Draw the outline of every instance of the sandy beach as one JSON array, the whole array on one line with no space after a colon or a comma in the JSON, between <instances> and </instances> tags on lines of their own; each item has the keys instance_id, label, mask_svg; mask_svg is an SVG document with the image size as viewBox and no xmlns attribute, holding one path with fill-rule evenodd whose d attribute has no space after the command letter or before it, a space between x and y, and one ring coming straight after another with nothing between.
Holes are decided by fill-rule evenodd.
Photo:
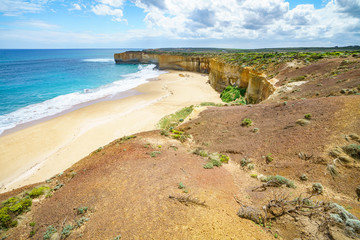
<instances>
[{"instance_id":1,"label":"sandy beach","mask_svg":"<svg viewBox=\"0 0 360 240\"><path fill-rule=\"evenodd\" d=\"M134 89L141 94L130 96L117 100L100 102L65 114L57 117L0 137L0 192L5 192L25 185L43 181L63 171L96 149L122 136L155 129L158 121L164 116L172 113L186 106L208 101L215 102L220 102L219 94L207 83L209 76L196 73L173 71L160 75L157 80L151 81Z\"/></svg>"}]
</instances>

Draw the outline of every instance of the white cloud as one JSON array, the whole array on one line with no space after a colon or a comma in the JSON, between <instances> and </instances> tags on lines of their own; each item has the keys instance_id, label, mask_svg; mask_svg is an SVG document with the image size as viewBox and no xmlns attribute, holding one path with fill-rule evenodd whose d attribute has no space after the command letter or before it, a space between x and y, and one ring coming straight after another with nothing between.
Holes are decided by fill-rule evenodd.
<instances>
[{"instance_id":1,"label":"white cloud","mask_svg":"<svg viewBox=\"0 0 360 240\"><path fill-rule=\"evenodd\" d=\"M126 0L98 0L100 3L108 5L114 7L121 7L123 5Z\"/></svg>"},{"instance_id":2,"label":"white cloud","mask_svg":"<svg viewBox=\"0 0 360 240\"><path fill-rule=\"evenodd\" d=\"M306 4L298 5L294 8L290 10L288 1L282 0L199 0L195 1L191 0L135 0L136 6L143 8L147 14L144 20L148 29L146 32L155 32L160 36L174 39L240 39L244 40L267 39L270 41L276 40L281 41L291 39L296 39L300 41L311 41L323 39L333 40L343 33L343 37L349 37L355 40L355 38L359 39L351 29L356 29L356 26L360 26L360 0L333 0L329 2L321 9L315 9L314 4Z\"/></svg>"},{"instance_id":3,"label":"white cloud","mask_svg":"<svg viewBox=\"0 0 360 240\"><path fill-rule=\"evenodd\" d=\"M68 9L71 11L80 10L82 10L82 8L79 4L75 3L73 5L72 3L72 8Z\"/></svg>"},{"instance_id":4,"label":"white cloud","mask_svg":"<svg viewBox=\"0 0 360 240\"><path fill-rule=\"evenodd\" d=\"M30 12L31 13L38 12L42 10L43 5L47 3L47 1L42 0L34 1L16 0L1 0L0 3L0 13L3 13L3 15L8 16L16 16L21 15L21 14Z\"/></svg>"},{"instance_id":5,"label":"white cloud","mask_svg":"<svg viewBox=\"0 0 360 240\"><path fill-rule=\"evenodd\" d=\"M113 16L113 21L116 21L121 22L119 21L124 21L124 19L122 19L123 15L123 11L120 9L114 9L108 6L108 5L101 4L92 7L92 11L97 15L107 16L105 15Z\"/></svg>"}]
</instances>

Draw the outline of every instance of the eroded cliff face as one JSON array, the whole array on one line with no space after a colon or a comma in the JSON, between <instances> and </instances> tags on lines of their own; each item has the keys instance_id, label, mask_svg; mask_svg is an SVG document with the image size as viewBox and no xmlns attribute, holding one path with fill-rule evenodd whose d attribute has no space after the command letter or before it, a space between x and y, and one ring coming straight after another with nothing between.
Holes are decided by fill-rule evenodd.
<instances>
[{"instance_id":1,"label":"eroded cliff face","mask_svg":"<svg viewBox=\"0 0 360 240\"><path fill-rule=\"evenodd\" d=\"M183 70L209 74L209 81L211 85L216 91L221 92L227 85L238 86L242 88L247 88L245 99L250 103L258 103L265 99L274 92L275 88L266 78L265 74L251 70L250 68L233 65L226 63L219 59L215 58L191 56L164 54L155 54L137 51L130 51L128 52L114 54L114 59L117 64L126 63L133 63L156 64L160 69Z\"/></svg>"}]
</instances>

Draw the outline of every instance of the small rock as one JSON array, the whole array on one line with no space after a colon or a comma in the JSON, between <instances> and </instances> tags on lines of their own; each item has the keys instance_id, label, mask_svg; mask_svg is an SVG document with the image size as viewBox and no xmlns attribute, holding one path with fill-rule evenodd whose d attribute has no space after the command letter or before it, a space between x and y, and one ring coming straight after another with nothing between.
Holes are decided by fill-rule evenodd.
<instances>
[{"instance_id":1,"label":"small rock","mask_svg":"<svg viewBox=\"0 0 360 240\"><path fill-rule=\"evenodd\" d=\"M305 126L310 124L310 121L305 119L298 119L296 122L296 124L299 124L301 126Z\"/></svg>"},{"instance_id":2,"label":"small rock","mask_svg":"<svg viewBox=\"0 0 360 240\"><path fill-rule=\"evenodd\" d=\"M259 128L255 128L251 130L253 133L258 133L259 132Z\"/></svg>"},{"instance_id":3,"label":"small rock","mask_svg":"<svg viewBox=\"0 0 360 240\"><path fill-rule=\"evenodd\" d=\"M55 233L51 236L50 240L60 240L61 239L61 235L60 234L56 232L57 233Z\"/></svg>"}]
</instances>

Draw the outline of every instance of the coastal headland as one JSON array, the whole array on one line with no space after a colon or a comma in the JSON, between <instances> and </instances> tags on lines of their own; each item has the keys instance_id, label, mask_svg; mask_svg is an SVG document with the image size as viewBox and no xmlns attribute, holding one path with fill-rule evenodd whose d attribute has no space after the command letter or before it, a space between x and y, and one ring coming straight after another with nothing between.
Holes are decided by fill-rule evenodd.
<instances>
[{"instance_id":1,"label":"coastal headland","mask_svg":"<svg viewBox=\"0 0 360 240\"><path fill-rule=\"evenodd\" d=\"M152 63L171 71L135 89L139 94L122 99L94 104L0 138L0 154L6 160L0 176L5 176L10 170L23 178L11 187L23 186L0 195L4 219L0 234L11 239L63 239L310 239L356 239L360 237L360 183L358 179L360 164L360 49L330 49L290 50L228 51L223 50L205 51L190 49L160 49L114 54L116 63ZM35 158L43 160L34 163Z\"/></svg>"}]
</instances>

